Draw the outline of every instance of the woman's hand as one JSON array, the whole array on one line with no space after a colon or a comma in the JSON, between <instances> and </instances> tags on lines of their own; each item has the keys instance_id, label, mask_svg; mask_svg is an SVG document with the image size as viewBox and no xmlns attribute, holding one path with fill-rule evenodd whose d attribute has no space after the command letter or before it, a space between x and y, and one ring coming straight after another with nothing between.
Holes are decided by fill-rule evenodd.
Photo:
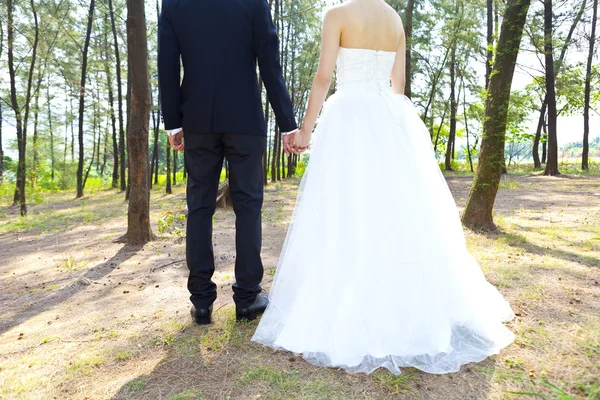
<instances>
[{"instance_id":1,"label":"woman's hand","mask_svg":"<svg viewBox=\"0 0 600 400\"><path fill-rule=\"evenodd\" d=\"M295 134L293 140L291 144L292 152L295 154L299 154L307 150L310 146L312 132L305 131L304 126L299 132Z\"/></svg>"}]
</instances>

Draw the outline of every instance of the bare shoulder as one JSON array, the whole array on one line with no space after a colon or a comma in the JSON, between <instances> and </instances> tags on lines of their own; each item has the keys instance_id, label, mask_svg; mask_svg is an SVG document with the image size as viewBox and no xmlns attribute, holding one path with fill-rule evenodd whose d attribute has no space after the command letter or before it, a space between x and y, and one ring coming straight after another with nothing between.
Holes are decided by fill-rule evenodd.
<instances>
[{"instance_id":1,"label":"bare shoulder","mask_svg":"<svg viewBox=\"0 0 600 400\"><path fill-rule=\"evenodd\" d=\"M341 23L344 19L348 12L348 3L344 3L337 5L333 6L327 9L324 14L323 19L325 23L333 23L337 24Z\"/></svg>"},{"instance_id":2,"label":"bare shoulder","mask_svg":"<svg viewBox=\"0 0 600 400\"><path fill-rule=\"evenodd\" d=\"M398 12L392 7L388 4L386 2L385 7L387 8L388 12L390 12L393 17L393 19L400 34L404 34L404 28L402 20Z\"/></svg>"}]
</instances>

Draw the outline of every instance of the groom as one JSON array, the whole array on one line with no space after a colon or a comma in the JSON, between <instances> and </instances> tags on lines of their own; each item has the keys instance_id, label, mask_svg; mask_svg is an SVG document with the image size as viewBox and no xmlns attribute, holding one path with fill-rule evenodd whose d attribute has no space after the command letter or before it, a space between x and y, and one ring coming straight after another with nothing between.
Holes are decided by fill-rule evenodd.
<instances>
[{"instance_id":1,"label":"groom","mask_svg":"<svg viewBox=\"0 0 600 400\"><path fill-rule=\"evenodd\" d=\"M173 150L184 150L185 166L188 175L187 194L188 212L186 250L187 265L189 269L188 288L191 294L192 316L198 324L210 324L217 290L211 279L215 269L212 241L212 218L215 211L218 186L224 158L228 161L230 172L230 194L236 216L236 251L234 297L237 320L253 320L267 308L268 298L260 293L263 268L261 257L261 211L263 199L263 178L262 161L266 144L266 129L256 68L257 63L280 129L284 133L284 150L289 153L291 140L297 129L293 107L282 75L278 40L267 0L164 0L159 22L158 70L163 118ZM180 82L180 56L183 61L184 77Z\"/></svg>"}]
</instances>

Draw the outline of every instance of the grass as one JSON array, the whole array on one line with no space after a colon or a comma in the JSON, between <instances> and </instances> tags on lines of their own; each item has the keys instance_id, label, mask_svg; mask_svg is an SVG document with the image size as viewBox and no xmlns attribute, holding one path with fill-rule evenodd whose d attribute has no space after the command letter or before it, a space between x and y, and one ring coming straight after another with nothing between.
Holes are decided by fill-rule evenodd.
<instances>
[{"instance_id":1,"label":"grass","mask_svg":"<svg viewBox=\"0 0 600 400\"><path fill-rule=\"evenodd\" d=\"M181 392L176 394L174 394L168 397L167 400L203 400L204 398L203 393L201 389L192 388L188 388Z\"/></svg>"},{"instance_id":2,"label":"grass","mask_svg":"<svg viewBox=\"0 0 600 400\"><path fill-rule=\"evenodd\" d=\"M69 272L72 272L80 270L84 268L88 264L85 261L77 262L74 257L70 256L62 261L59 265L58 267L63 269Z\"/></svg>"},{"instance_id":3,"label":"grass","mask_svg":"<svg viewBox=\"0 0 600 400\"><path fill-rule=\"evenodd\" d=\"M392 393L396 394L407 393L415 393L415 384L419 382L419 380L414 371L410 369L404 369L401 374L396 376L386 372L376 371L373 375L374 382L377 383Z\"/></svg>"},{"instance_id":4,"label":"grass","mask_svg":"<svg viewBox=\"0 0 600 400\"><path fill-rule=\"evenodd\" d=\"M41 266L22 275L24 284L15 284L20 272L17 258L0 267L0 279L21 296L18 300L9 298L14 309L67 292L71 295L42 313L23 318L16 326L0 335L0 398L50 398L173 399L368 399L473 398L474 393L491 400L519 398L600 399L600 284L600 235L600 205L580 200L587 192L600 193L600 184L586 177L570 179L535 178L525 171L503 179L501 190L511 192L507 197L523 199L514 207L496 210L495 218L500 233L484 234L469 232L466 243L489 280L501 290L519 316L507 325L517 336L514 344L482 363L470 365L457 374L440 377L405 368L399 377L380 370L369 376L348 374L335 369L314 367L293 354L273 351L250 341L257 323L236 323L234 305L220 302L215 308L213 326L192 325L186 308L185 263L178 263L152 271L154 267L182 258L185 245L175 232L185 223L178 218L183 208L183 185L176 186L174 196L165 196L158 187L152 194L152 219L154 223L166 215L174 215L160 239L138 251L136 256L110 273L72 295L63 288L77 275L62 272L96 268L94 254L70 244L62 254L40 245L32 253L37 257L55 257L50 268ZM122 194L99 188L82 201L73 199L71 193L43 193L43 202L31 208L31 219L17 217L11 210L0 208L0 240L11 240L25 233L41 243L45 233L59 244L73 227L99 230L111 224L122 224L126 214ZM271 282L279 248L270 238L282 239L292 210L298 179L267 186L264 214L265 228L265 281ZM219 286L219 301L230 301L233 277L231 252L221 235L230 234L234 218L229 210L218 212L215 226L216 250L228 256L214 274ZM110 241L120 233L103 231L97 236L104 247L117 246ZM466 178L452 184L468 186ZM0 324L12 314L0 315ZM92 311L80 311L87 303ZM99 260L113 256L118 249Z\"/></svg>"},{"instance_id":5,"label":"grass","mask_svg":"<svg viewBox=\"0 0 600 400\"><path fill-rule=\"evenodd\" d=\"M124 388L126 393L130 394L134 394L142 391L146 385L148 381L147 379L143 378L139 378L134 380L127 383Z\"/></svg>"}]
</instances>

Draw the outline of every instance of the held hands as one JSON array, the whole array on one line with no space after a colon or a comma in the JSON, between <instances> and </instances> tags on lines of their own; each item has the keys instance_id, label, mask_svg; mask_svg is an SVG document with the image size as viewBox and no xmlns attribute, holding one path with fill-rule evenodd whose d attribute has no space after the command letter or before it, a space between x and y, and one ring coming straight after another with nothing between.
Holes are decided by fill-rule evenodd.
<instances>
[{"instance_id":1,"label":"held hands","mask_svg":"<svg viewBox=\"0 0 600 400\"><path fill-rule=\"evenodd\" d=\"M310 148L310 144L312 133L313 132L307 131L304 127L292 135L291 142L291 152L295 154L300 154L304 152Z\"/></svg>"},{"instance_id":2,"label":"held hands","mask_svg":"<svg viewBox=\"0 0 600 400\"><path fill-rule=\"evenodd\" d=\"M168 139L171 147L176 151L184 151L184 141L183 143L184 134L183 130L177 133L178 134L168 136Z\"/></svg>"}]
</instances>

